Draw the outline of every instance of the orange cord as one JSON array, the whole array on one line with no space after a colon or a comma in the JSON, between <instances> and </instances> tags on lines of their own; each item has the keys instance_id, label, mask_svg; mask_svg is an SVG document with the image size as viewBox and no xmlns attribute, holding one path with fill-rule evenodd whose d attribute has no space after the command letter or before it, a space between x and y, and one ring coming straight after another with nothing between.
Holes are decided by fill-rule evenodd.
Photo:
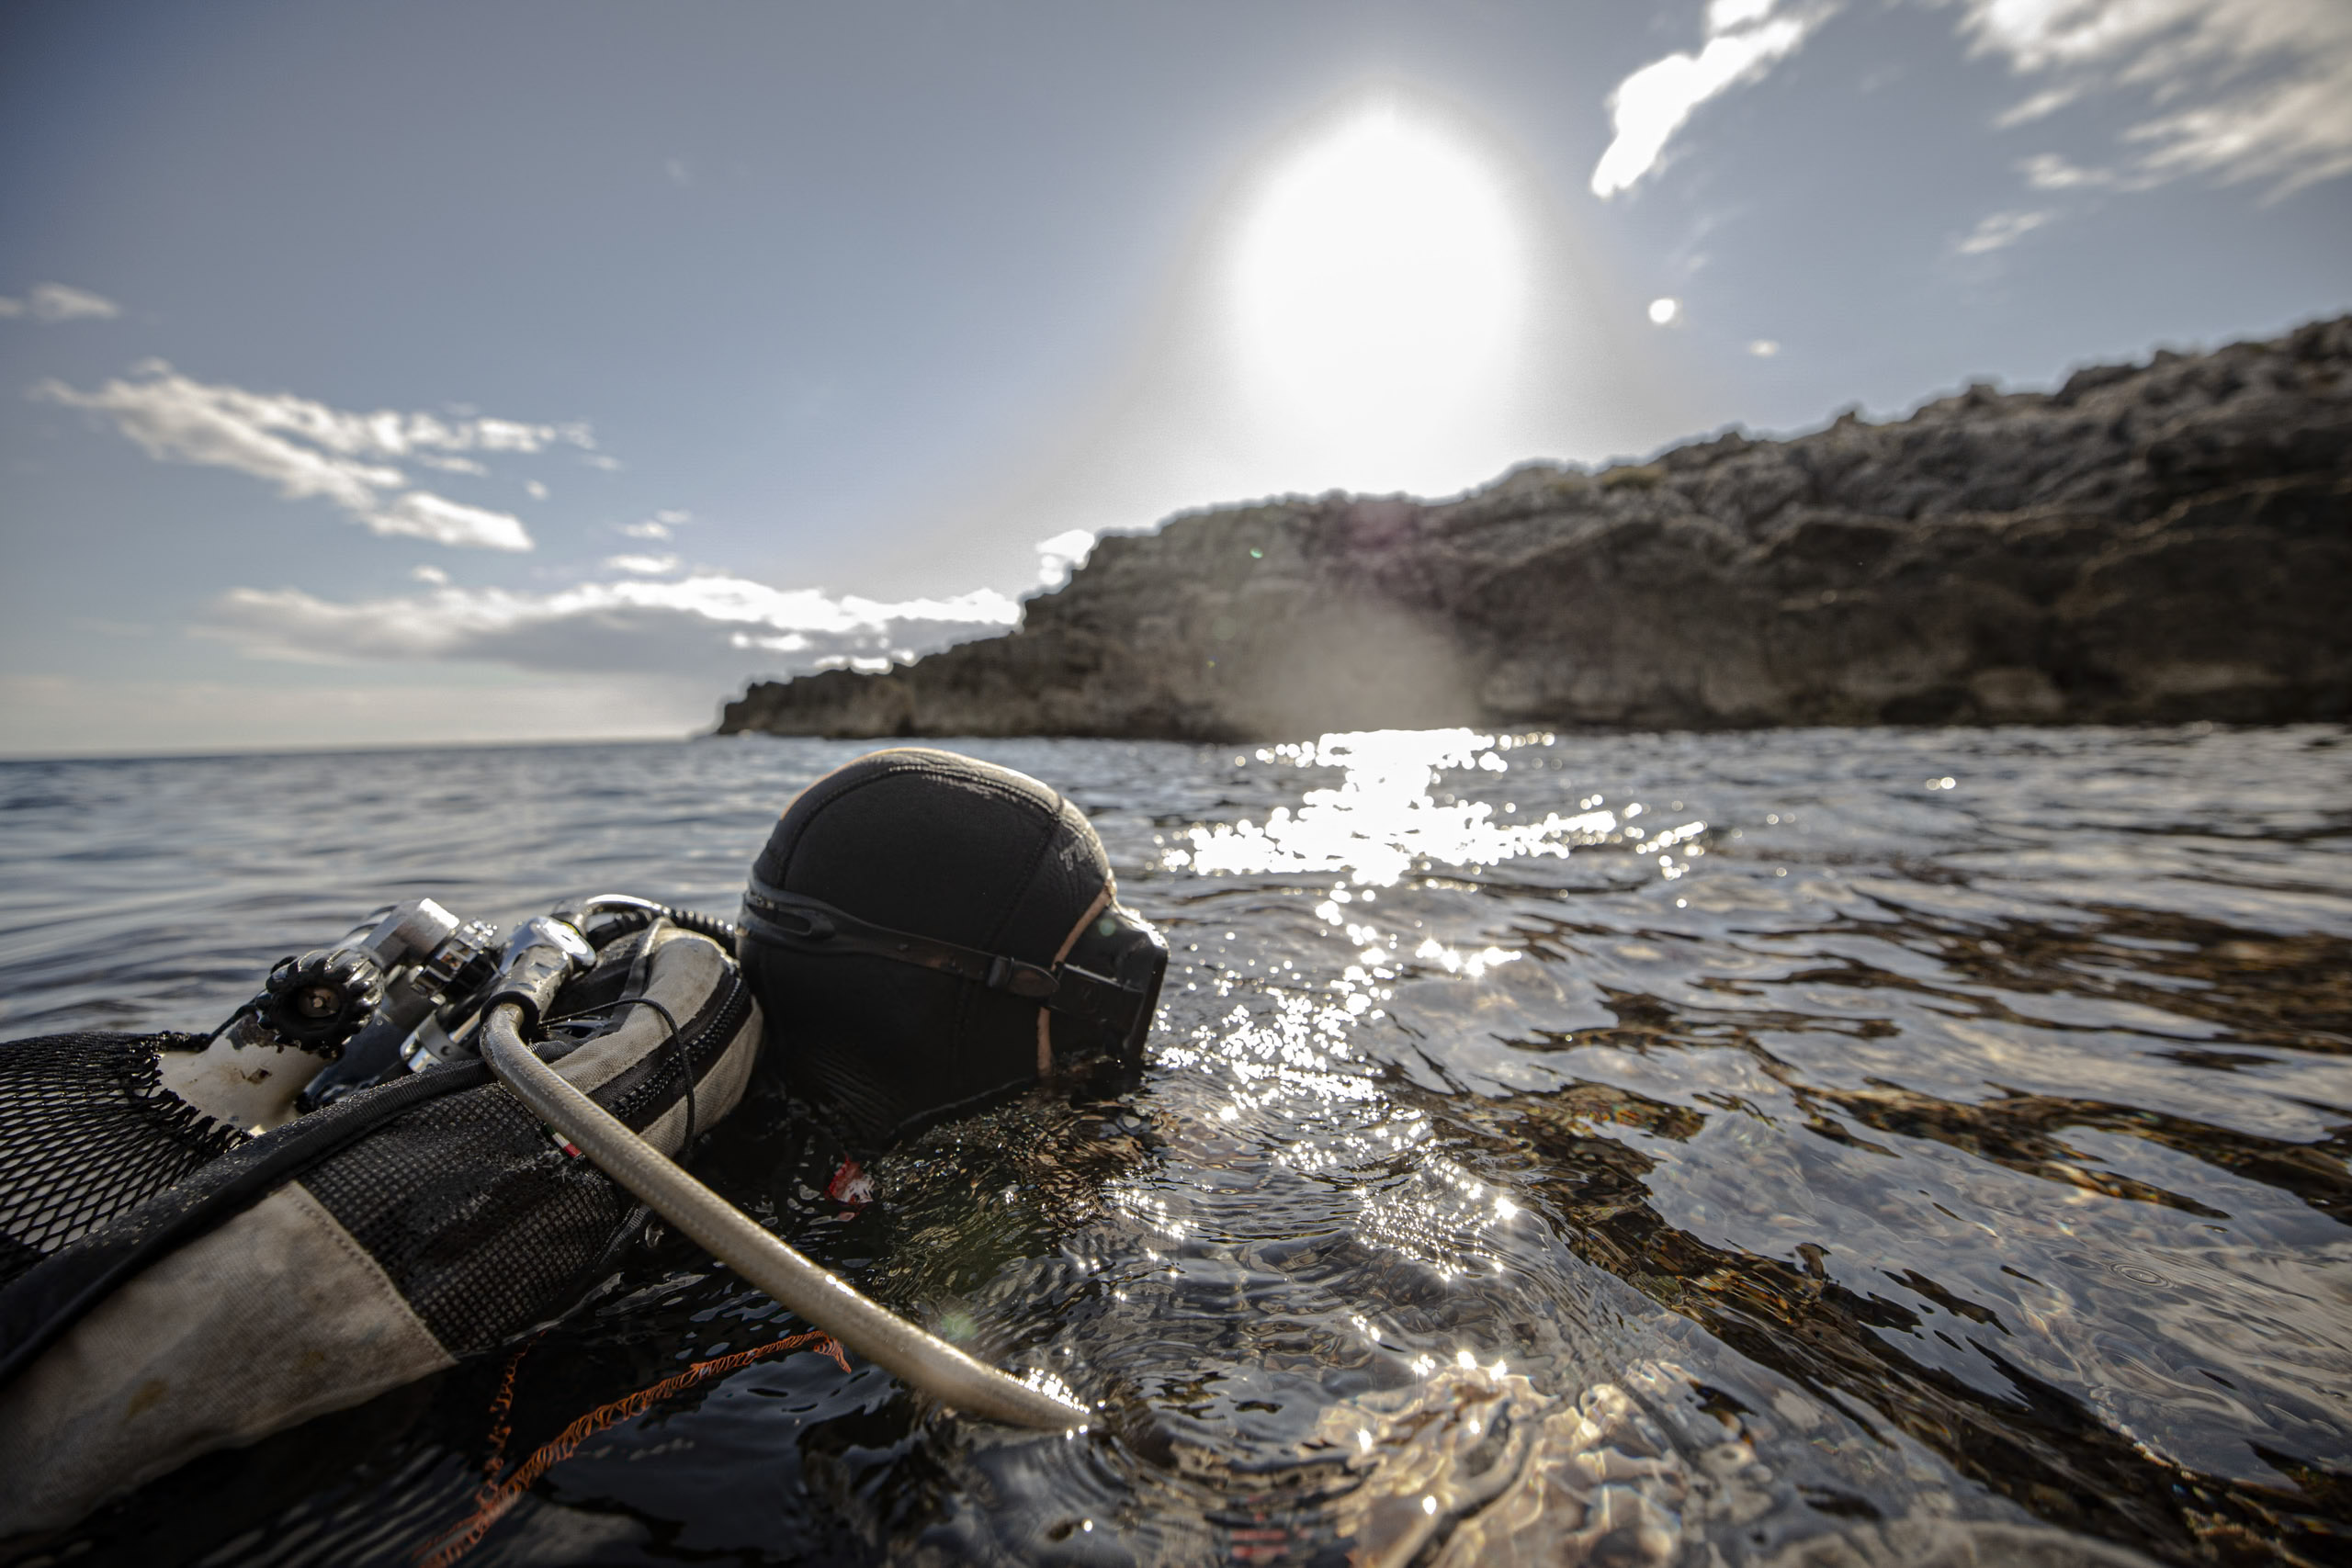
<instances>
[{"instance_id":1,"label":"orange cord","mask_svg":"<svg viewBox=\"0 0 2352 1568\"><path fill-rule=\"evenodd\" d=\"M511 1411L517 1371L524 1359L544 1336L544 1329L515 1348L503 1370L499 1388L489 1409L488 1450L483 1466L485 1489L495 1484L504 1459L505 1446L511 1432Z\"/></svg>"},{"instance_id":2,"label":"orange cord","mask_svg":"<svg viewBox=\"0 0 2352 1568\"><path fill-rule=\"evenodd\" d=\"M495 1478L507 1433L506 1416L511 1406L514 1376L528 1345L512 1358L492 1404L492 1451L473 1515L455 1530L419 1551L419 1568L449 1568L481 1541L488 1531L548 1469L572 1455L582 1442L616 1422L640 1415L654 1404L709 1379L723 1376L766 1357L807 1345L832 1358L846 1374L851 1369L840 1343L821 1332L813 1331L702 1362L650 1387L600 1406L572 1422L553 1440L540 1447L502 1482Z\"/></svg>"}]
</instances>

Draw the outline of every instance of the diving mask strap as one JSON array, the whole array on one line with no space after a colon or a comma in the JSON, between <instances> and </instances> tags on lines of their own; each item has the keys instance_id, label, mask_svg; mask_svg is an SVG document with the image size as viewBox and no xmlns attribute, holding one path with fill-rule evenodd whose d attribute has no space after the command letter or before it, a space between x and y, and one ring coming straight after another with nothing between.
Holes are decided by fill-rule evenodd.
<instances>
[{"instance_id":1,"label":"diving mask strap","mask_svg":"<svg viewBox=\"0 0 2352 1568\"><path fill-rule=\"evenodd\" d=\"M876 956L939 971L1039 1003L1053 1011L1124 1032L1130 1026L1146 993L1065 962L1046 966L867 922L817 899L775 889L754 878L746 889L742 925L746 935L804 952Z\"/></svg>"}]
</instances>

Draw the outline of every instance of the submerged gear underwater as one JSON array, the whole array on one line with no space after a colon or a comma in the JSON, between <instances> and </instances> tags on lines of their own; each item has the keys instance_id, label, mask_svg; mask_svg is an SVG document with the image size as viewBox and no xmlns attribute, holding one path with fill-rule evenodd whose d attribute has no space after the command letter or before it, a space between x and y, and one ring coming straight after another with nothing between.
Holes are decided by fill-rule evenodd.
<instances>
[{"instance_id":1,"label":"submerged gear underwater","mask_svg":"<svg viewBox=\"0 0 2352 1568\"><path fill-rule=\"evenodd\" d=\"M769 1294L922 1391L967 1416L1052 1429L1083 1423L1086 1411L970 1359L828 1276L673 1164L747 1102L767 1112L794 1102L779 1093L745 1098L762 1077L806 1097L852 1146L868 1149L1081 1067L1137 1066L1168 957L1156 932L1119 906L1102 845L1076 807L1025 775L944 752L902 748L865 757L810 785L788 808L752 868L741 926L620 895L575 900L519 926L505 941L423 898L384 912L333 946L274 966L263 989L209 1036L67 1034L0 1044L0 1542L69 1527L98 1505L207 1452L252 1441L500 1348L572 1309L606 1279L651 1209Z\"/></svg>"}]
</instances>

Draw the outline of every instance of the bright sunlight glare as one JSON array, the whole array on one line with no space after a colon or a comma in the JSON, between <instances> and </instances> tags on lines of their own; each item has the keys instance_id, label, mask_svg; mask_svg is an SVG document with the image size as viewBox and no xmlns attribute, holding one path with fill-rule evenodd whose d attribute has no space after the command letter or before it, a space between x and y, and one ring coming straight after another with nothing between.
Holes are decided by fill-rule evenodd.
<instances>
[{"instance_id":1,"label":"bright sunlight glare","mask_svg":"<svg viewBox=\"0 0 2352 1568\"><path fill-rule=\"evenodd\" d=\"M1358 489L1452 490L1482 476L1453 472L1448 455L1508 394L1529 296L1527 242L1502 180L1477 149L1440 123L1396 105L1378 105L1354 114L1276 167L1242 219L1233 256L1231 316L1236 360L1260 429L1319 482Z\"/></svg>"}]
</instances>

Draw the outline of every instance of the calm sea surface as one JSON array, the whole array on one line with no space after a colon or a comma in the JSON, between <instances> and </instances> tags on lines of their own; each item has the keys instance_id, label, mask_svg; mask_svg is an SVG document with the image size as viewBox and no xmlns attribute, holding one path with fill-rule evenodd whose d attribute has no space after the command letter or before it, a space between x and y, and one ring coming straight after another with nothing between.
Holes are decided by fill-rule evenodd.
<instances>
[{"instance_id":1,"label":"calm sea surface","mask_svg":"<svg viewBox=\"0 0 2352 1568\"><path fill-rule=\"evenodd\" d=\"M615 1287L530 1346L497 1413L504 1354L180 1472L85 1524L63 1561L413 1562L473 1515L483 1474L574 1431L467 1562L1342 1562L1623 1563L1766 1562L1834 1531L1865 1562L1920 1561L1939 1520L2056 1526L2180 1562L2346 1562L2352 1499L2352 733L2301 729L1831 731L1614 738L1391 731L1262 750L1092 740L959 746L1052 782L1093 816L1130 900L1166 930L1176 953L1147 1078L1109 1097L1045 1093L893 1152L858 1208L808 1189L791 1129L730 1124L704 1147L704 1174L863 1287L1008 1367L1048 1370L1107 1413L1078 1438L1024 1437L943 1416L865 1363L773 1355L616 1411L611 1402L804 1327L673 1238L648 1237ZM461 915L510 922L573 892L619 889L732 915L749 862L793 792L863 747L752 738L655 745L0 764L0 1033L211 1026L285 953L331 940L374 906L423 893Z\"/></svg>"}]
</instances>

